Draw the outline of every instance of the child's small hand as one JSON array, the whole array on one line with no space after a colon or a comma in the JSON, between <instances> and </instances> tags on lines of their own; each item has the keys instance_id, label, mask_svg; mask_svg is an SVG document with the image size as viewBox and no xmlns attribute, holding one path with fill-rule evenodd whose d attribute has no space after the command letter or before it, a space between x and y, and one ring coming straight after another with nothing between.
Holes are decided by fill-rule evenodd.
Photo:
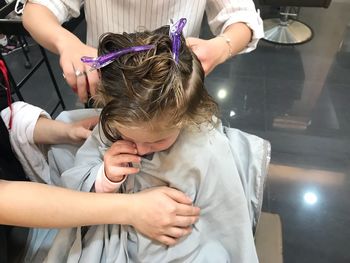
<instances>
[{"instance_id":1,"label":"child's small hand","mask_svg":"<svg viewBox=\"0 0 350 263\"><path fill-rule=\"evenodd\" d=\"M137 151L135 145L131 142L123 140L118 140L107 150L104 156L104 160L105 174L108 179L113 182L119 182L123 180L125 176L130 174L134 174L139 172L139 168L131 167L130 168L129 163L140 163L141 159L142 158L137 155Z\"/></svg>"}]
</instances>

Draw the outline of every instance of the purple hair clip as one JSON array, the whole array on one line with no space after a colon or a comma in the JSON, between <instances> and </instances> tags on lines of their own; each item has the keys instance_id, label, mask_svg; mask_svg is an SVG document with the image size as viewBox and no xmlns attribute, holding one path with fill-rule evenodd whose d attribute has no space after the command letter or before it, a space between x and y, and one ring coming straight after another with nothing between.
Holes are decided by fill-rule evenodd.
<instances>
[{"instance_id":1,"label":"purple hair clip","mask_svg":"<svg viewBox=\"0 0 350 263\"><path fill-rule=\"evenodd\" d=\"M155 47L154 45L144 45L142 46L136 46L122 49L103 55L100 56L96 58L85 56L84 55L81 59L82 62L90 65L92 70L95 69L99 69L106 66L114 61L121 56L128 53L135 52L139 52L149 50Z\"/></svg>"},{"instance_id":2,"label":"purple hair clip","mask_svg":"<svg viewBox=\"0 0 350 263\"><path fill-rule=\"evenodd\" d=\"M175 23L171 23L170 29L169 30L169 34L172 41L172 50L173 58L178 64L181 39L180 41L182 31L187 22L186 18L181 18Z\"/></svg>"}]
</instances>

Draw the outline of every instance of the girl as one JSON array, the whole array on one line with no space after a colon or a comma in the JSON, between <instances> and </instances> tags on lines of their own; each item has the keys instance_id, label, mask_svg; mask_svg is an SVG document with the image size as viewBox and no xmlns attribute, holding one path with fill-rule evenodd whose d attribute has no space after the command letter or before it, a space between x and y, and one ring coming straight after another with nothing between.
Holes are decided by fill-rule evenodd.
<instances>
[{"instance_id":1,"label":"girl","mask_svg":"<svg viewBox=\"0 0 350 263\"><path fill-rule=\"evenodd\" d=\"M168 186L181 190L192 198L194 204L202 209L199 221L194 224L192 229L183 227L188 223L185 217L179 219L171 234L163 236L162 242L171 246L165 246L149 239L129 225L103 225L80 228L67 229L59 231L53 242L46 246L41 245L40 250L33 249L40 238L35 239L30 245L32 249L27 255L27 260L31 262L41 261L43 254L48 262L222 262L257 262L252 229L253 221L261 207L261 191L267 166L269 149L268 144L262 139L231 129L224 129L216 118L217 110L216 104L203 87L204 73L200 63L191 50L187 48L180 32L185 22L181 20L173 27L163 27L155 31L130 34L107 34L102 36L99 47L100 57L94 59L84 57L83 61L91 63L92 69L99 68L102 81L95 99L97 105L101 106L100 124L76 154L75 167L62 174L62 182L68 187L84 191L113 192L118 191L129 194L157 186ZM258 198L251 198L249 189L259 189ZM246 181L241 178L248 178L252 188L242 188ZM174 240L190 232L188 236L183 238L174 246ZM134 206L132 200L129 205Z\"/></svg>"}]
</instances>

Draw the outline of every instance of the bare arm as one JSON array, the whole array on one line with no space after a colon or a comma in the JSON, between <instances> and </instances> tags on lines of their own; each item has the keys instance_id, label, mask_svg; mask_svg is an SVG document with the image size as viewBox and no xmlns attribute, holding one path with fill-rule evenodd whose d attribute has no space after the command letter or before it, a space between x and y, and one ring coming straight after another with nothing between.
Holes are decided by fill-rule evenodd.
<instances>
[{"instance_id":1,"label":"bare arm","mask_svg":"<svg viewBox=\"0 0 350 263\"><path fill-rule=\"evenodd\" d=\"M90 56L94 57L98 54L95 48L88 46L83 43L72 33L62 27L56 17L47 7L39 4L32 3L28 1L23 12L23 24L26 29L39 44L60 56L60 64L67 82L78 95L82 101L86 102L88 98L88 93L95 95L96 86L99 81L98 73L95 71L90 72L89 71L89 67L80 61L81 56ZM84 75L76 76L76 71L84 72L89 72L87 76Z\"/></svg>"},{"instance_id":2,"label":"bare arm","mask_svg":"<svg viewBox=\"0 0 350 263\"><path fill-rule=\"evenodd\" d=\"M84 141L91 133L91 129L98 123L98 116L95 117L87 118L77 122L71 123L66 123L56 120L48 119L44 117L40 117L35 125L33 137L36 144L58 144L69 143L67 144L76 143L80 143Z\"/></svg>"},{"instance_id":3,"label":"bare arm","mask_svg":"<svg viewBox=\"0 0 350 263\"><path fill-rule=\"evenodd\" d=\"M174 189L163 187L156 188L135 194L103 194L80 192L33 182L11 182L0 180L0 224L34 227L51 227L55 228L102 224L123 224L132 225L140 232L153 239L168 245L175 244L179 238L191 232L191 226L199 217L199 208L191 206L191 200L182 193Z\"/></svg>"},{"instance_id":4,"label":"bare arm","mask_svg":"<svg viewBox=\"0 0 350 263\"><path fill-rule=\"evenodd\" d=\"M80 43L80 40L73 34L67 30L62 27L57 19L53 13L46 7L42 5L33 3L27 1L23 14L22 18L23 24L26 29L36 41L44 47L57 54L60 54L60 52L68 43L72 44L76 43Z\"/></svg>"},{"instance_id":5,"label":"bare arm","mask_svg":"<svg viewBox=\"0 0 350 263\"><path fill-rule=\"evenodd\" d=\"M127 203L127 196L119 195L117 199L116 196L105 194L98 194L72 191L67 189L31 182L16 182L0 181L0 224L4 224L33 227L69 227L83 225L105 224L112 223L127 223L127 213L116 213L117 210L128 210Z\"/></svg>"},{"instance_id":6,"label":"bare arm","mask_svg":"<svg viewBox=\"0 0 350 263\"><path fill-rule=\"evenodd\" d=\"M230 39L230 48L231 54L229 54L229 48L226 42L226 48L223 48L224 53L226 52L226 56L223 54L225 61L231 55L235 56L236 55L244 49L246 48L252 37L252 32L250 28L244 23L235 23L226 28L223 34L223 36L224 36ZM222 43L223 38L221 37L216 37L215 39L219 38L220 39Z\"/></svg>"}]
</instances>

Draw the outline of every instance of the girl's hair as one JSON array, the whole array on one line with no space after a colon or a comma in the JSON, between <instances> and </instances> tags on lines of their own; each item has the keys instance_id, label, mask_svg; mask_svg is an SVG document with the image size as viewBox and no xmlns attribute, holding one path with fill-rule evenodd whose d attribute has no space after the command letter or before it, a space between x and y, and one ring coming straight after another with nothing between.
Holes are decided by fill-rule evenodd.
<instances>
[{"instance_id":1,"label":"girl's hair","mask_svg":"<svg viewBox=\"0 0 350 263\"><path fill-rule=\"evenodd\" d=\"M128 127L134 127L142 123L156 123L159 119L162 123L162 128L167 128L196 126L205 122L212 122L212 117L218 113L218 108L216 103L204 88L204 72L200 62L190 48L186 46L185 39L181 35L181 44L178 63L173 59L171 50L172 44L169 35L169 26L165 26L151 32L146 31L130 34L125 33L119 34L107 33L101 36L98 51L100 56L123 48L142 45L155 45L155 48L146 51L129 53L120 57L110 64L101 69L101 83L98 88L96 97L94 97L96 106L103 107L100 117L102 129L106 137L111 141L117 140L118 135L115 129L116 124Z\"/></svg>"}]
</instances>

